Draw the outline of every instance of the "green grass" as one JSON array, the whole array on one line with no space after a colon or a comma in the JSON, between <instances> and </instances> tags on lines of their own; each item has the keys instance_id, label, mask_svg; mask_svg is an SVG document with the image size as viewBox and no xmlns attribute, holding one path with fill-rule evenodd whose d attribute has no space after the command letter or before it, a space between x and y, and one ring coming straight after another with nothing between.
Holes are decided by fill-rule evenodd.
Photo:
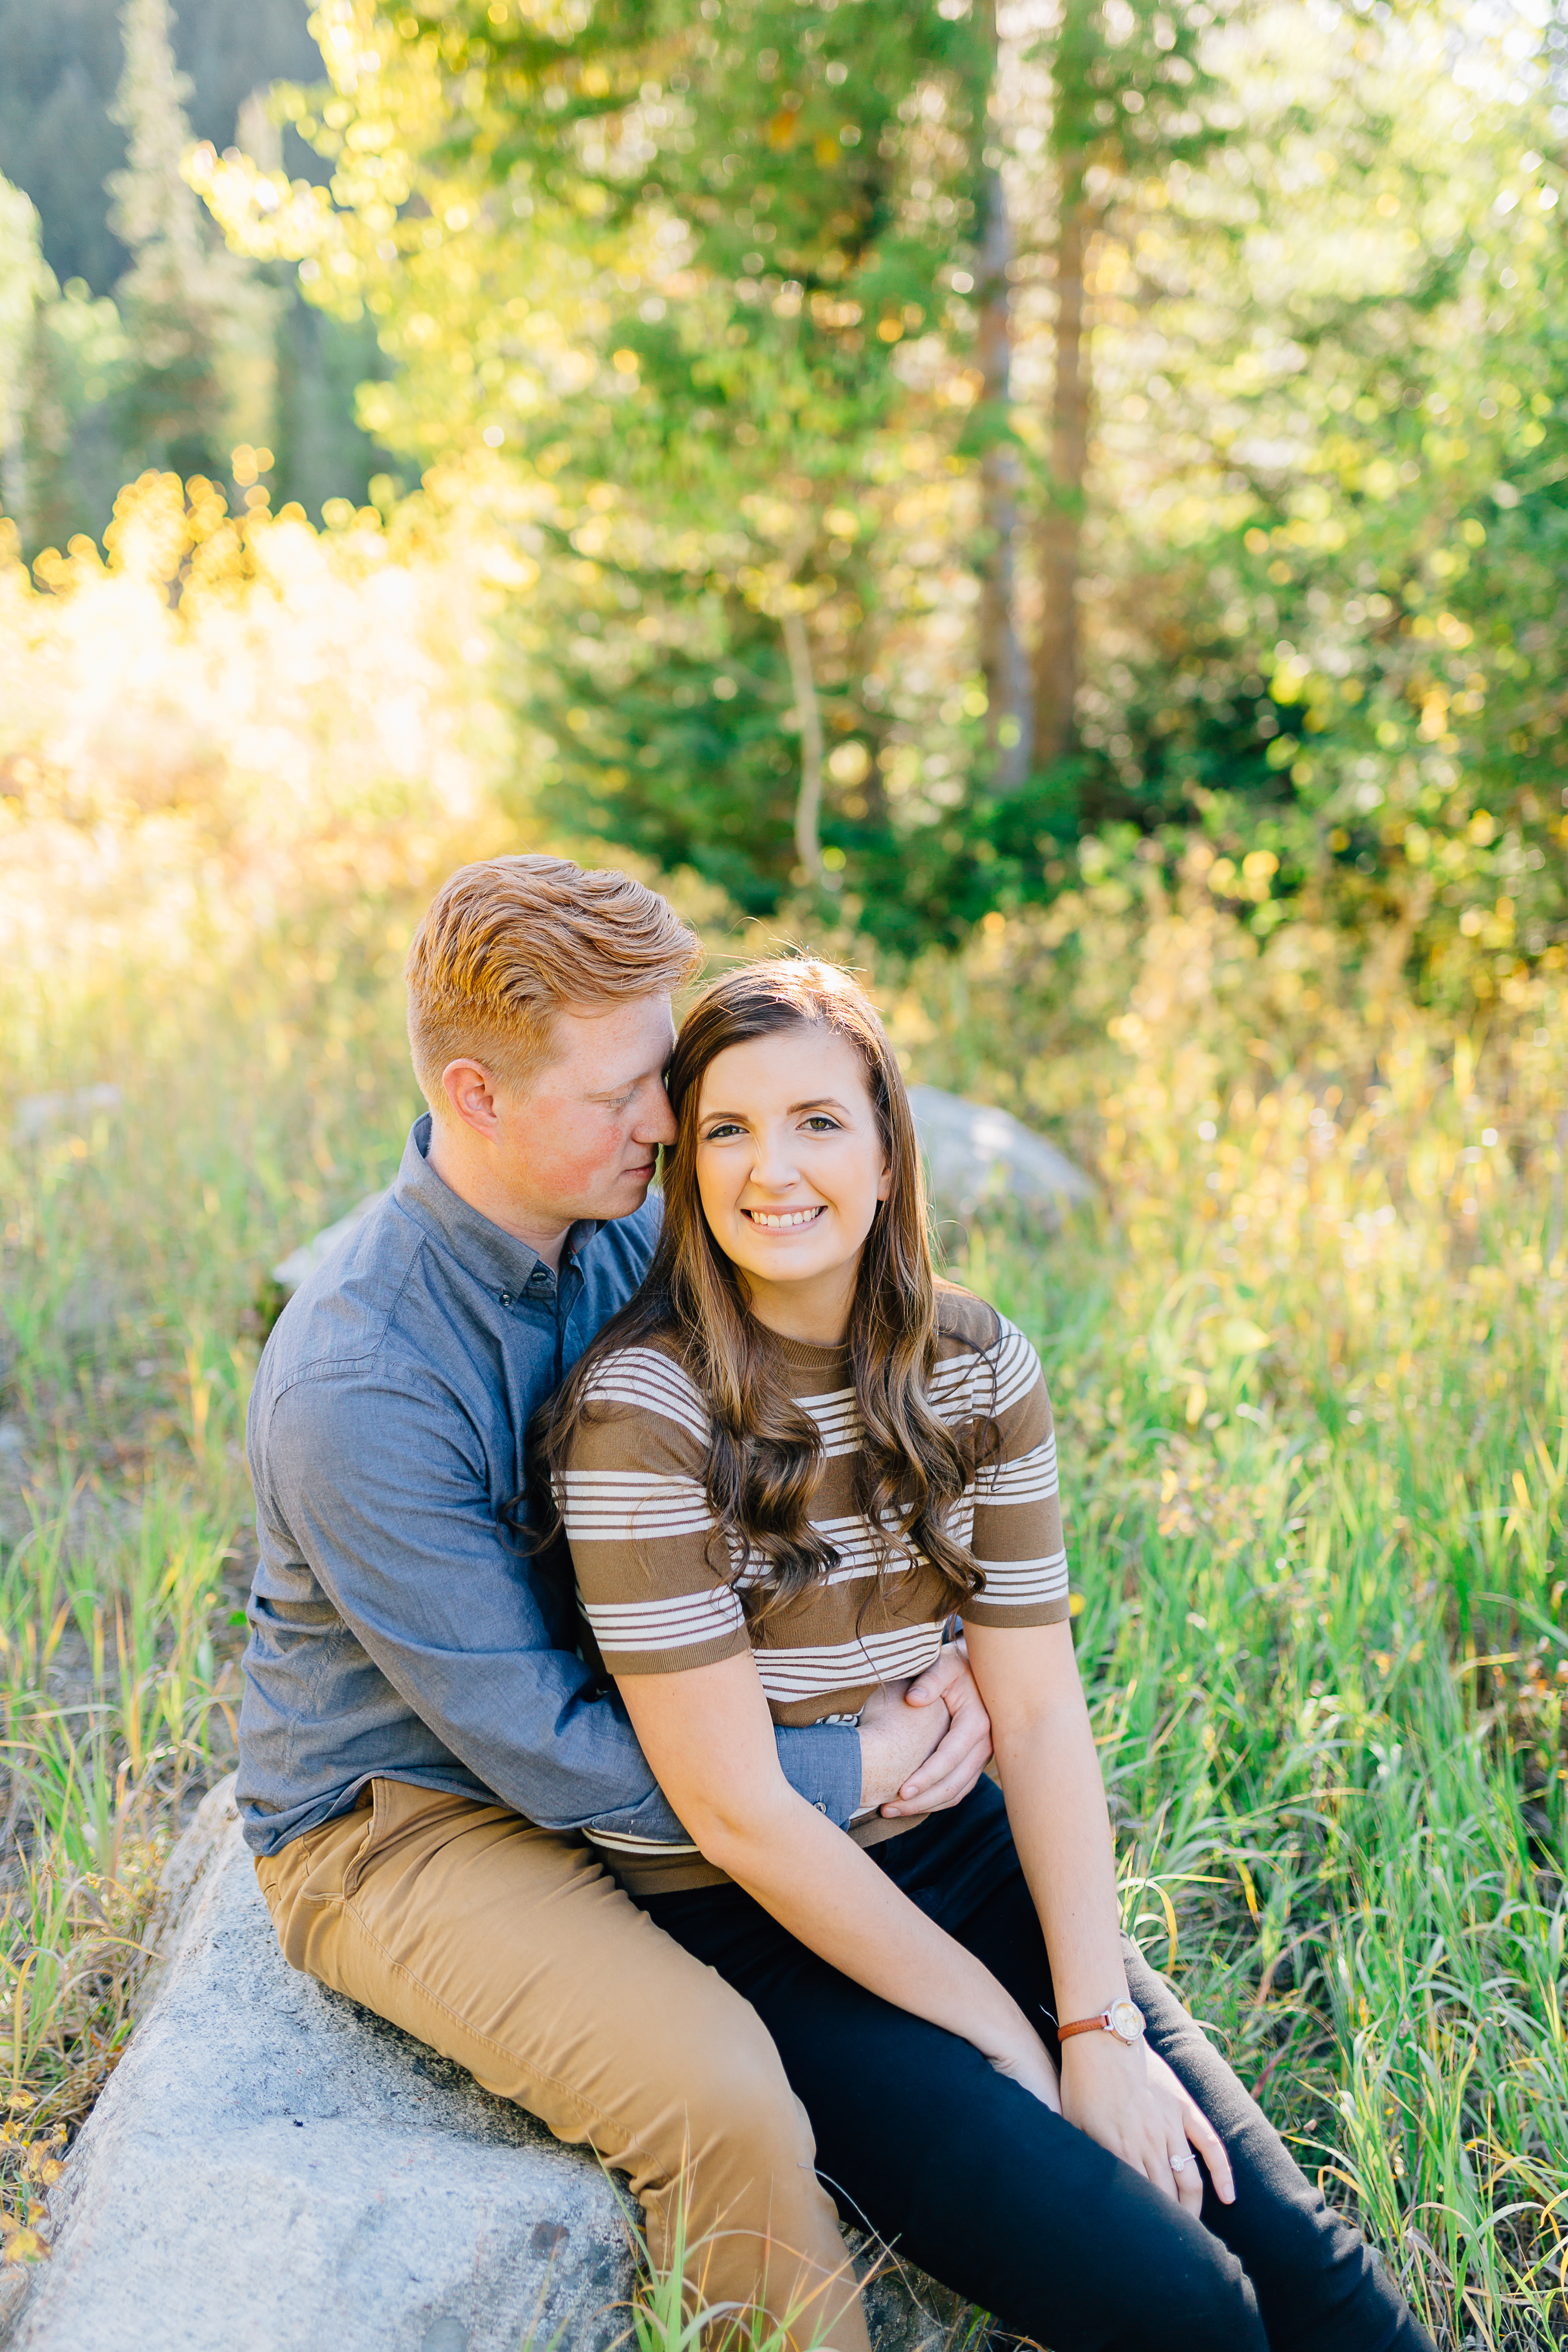
<instances>
[{"instance_id":1,"label":"green grass","mask_svg":"<svg viewBox=\"0 0 1568 2352\"><path fill-rule=\"evenodd\" d=\"M1118 1226L1041 1250L993 1241L960 1266L1041 1344L1057 1403L1083 1664L1113 1809L1128 1922L1222 2042L1329 2197L1356 2213L1441 2343L1522 2346L1562 2341L1568 2190L1568 2054L1563 2014L1568 1808L1564 1794L1564 1490L1568 1483L1563 1266L1542 1267L1552 1169L1500 1175L1481 1236L1469 1231L1470 1173L1446 1078L1379 1112L1380 1153L1346 1104L1342 1132L1309 1161L1296 1151L1308 1090L1233 1096L1181 1170L1165 1151L1180 1110L1149 1105L1125 1166ZM1451 1224L1443 1184L1423 1210L1408 1181L1423 1152L1464 1184ZM1398 1218L1366 1211L1397 1169L1406 1181ZM1251 1213L1223 1214L1246 1184Z\"/></svg>"},{"instance_id":2,"label":"green grass","mask_svg":"<svg viewBox=\"0 0 1568 2352\"><path fill-rule=\"evenodd\" d=\"M1126 971L1117 1045L1105 1045L1103 968L1090 1013L1066 1001L1038 936L978 942L965 963L883 975L921 1075L1008 1098L1095 1152L1105 1189L1102 1219L1054 1242L977 1231L956 1269L1016 1315L1043 1348L1058 1411L1082 1660L1113 1807L1127 1916L1333 2200L1358 2215L1443 2347L1539 2347L1568 2336L1568 2051L1564 2048L1565 1323L1554 1106L1562 1088L1561 1017L1522 1007L1516 1034L1445 1040L1404 1010L1333 1000L1270 1066L1256 1049L1282 1033L1251 950L1221 942L1242 982L1160 999L1162 957L1188 972L1194 940L1153 929ZM0 1878L0 2185L12 2257L37 2258L37 2200L132 2024L139 1942L161 1858L194 1795L231 1763L240 1610L252 1558L241 1430L274 1258L392 1172L414 1102L401 1037L396 946L420 902L415 886L372 899L342 892L213 958L201 991L178 995L115 965L57 1003L10 975L0 1121L4 1383L0 1397L0 1655L6 1854ZM20 1142L11 1133L22 1097L111 1081L123 1101ZM680 2330L654 2296L637 2326L669 2352Z\"/></svg>"}]
</instances>

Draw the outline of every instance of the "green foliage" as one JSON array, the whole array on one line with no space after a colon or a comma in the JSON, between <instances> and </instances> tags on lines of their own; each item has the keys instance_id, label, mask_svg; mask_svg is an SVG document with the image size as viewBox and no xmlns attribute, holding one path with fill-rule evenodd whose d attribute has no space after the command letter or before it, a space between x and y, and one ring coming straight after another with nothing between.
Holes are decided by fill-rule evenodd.
<instances>
[{"instance_id":1,"label":"green foliage","mask_svg":"<svg viewBox=\"0 0 1568 2352\"><path fill-rule=\"evenodd\" d=\"M1291 902L1359 928L1398 921L1429 987L1464 1002L1568 948L1561 877L1562 272L1551 28L1479 27L1447 5L1347 16L1305 2L1252 12L1072 6L1050 39L1021 54L960 10L810 12L771 0L708 19L694 5L596 9L581 26L518 6L388 16L348 0L321 19L333 87L279 103L334 167L332 196L249 166L213 165L204 187L228 230L259 256L298 258L308 294L346 319L369 309L395 374L361 393L363 422L449 482L484 482L528 556L511 687L536 730L528 792L575 825L701 866L749 908L792 920L814 692L822 723L822 880L841 913L890 939L955 939L977 910L1051 898L1083 834L1144 835L1173 871L1195 827L1216 849L1217 888L1252 855L1274 859L1262 927ZM1005 445L1019 463L1018 627L1046 645L1065 592L1081 641L1076 741L1011 796L994 793L974 593L995 552L980 499L988 452ZM998 166L1012 222L1010 399L989 404L975 364L981 186ZM1076 250L1084 271L1082 464L1046 409L1060 320L1051 274Z\"/></svg>"},{"instance_id":2,"label":"green foliage","mask_svg":"<svg viewBox=\"0 0 1568 2352\"><path fill-rule=\"evenodd\" d=\"M200 268L171 267L167 236L141 263L111 226L108 182L121 180L127 166L127 131L112 114L124 68L120 7L111 0L41 9L0 0L0 171L34 201L50 289L20 347L29 383L4 499L30 553L66 547L74 535L102 531L121 485L154 462L225 474L235 441L273 448L270 490L319 513L325 500L347 495L360 504L388 459L352 423L355 383L383 370L373 339L308 310L295 283L274 294L206 251ZM165 212L183 203L203 226L179 173L193 134L226 148L238 136L277 148L279 133L265 118L264 90L277 73L319 70L303 0L265 0L236 9L225 0L187 0L169 26L173 54L163 78L190 116L170 118L161 156L144 187L162 179ZM320 159L287 132L287 164L294 173L321 174Z\"/></svg>"},{"instance_id":3,"label":"green foliage","mask_svg":"<svg viewBox=\"0 0 1568 2352\"><path fill-rule=\"evenodd\" d=\"M793 819L806 756L801 696L825 696L839 730L876 731L856 684L872 656L881 595L874 534L859 512L891 470L893 430L908 425L909 391L894 365L898 345L943 316L954 223L974 214L971 126L984 111L990 59L968 26L931 4L896 12L853 9L803 29L793 0L761 0L709 21L695 7L596 15L579 36L554 39L483 10L440 12L443 66L465 74L476 121L454 142L526 206L539 194L678 251L688 299L605 293L608 396L574 420L569 453L551 470L559 499L614 484L622 520L598 560L604 594L582 601L595 659L564 654L533 707L557 744L548 807L601 825L606 833L713 876L751 911L774 911L800 876ZM496 402L491 425L528 461L562 451L559 419ZM860 825L829 829L830 872L857 840L886 856L888 826L867 801ZM640 616L617 661L604 658L605 629L633 599ZM913 131L929 112L928 149L918 199L909 184ZM808 683L780 640L786 614L799 616Z\"/></svg>"},{"instance_id":4,"label":"green foliage","mask_svg":"<svg viewBox=\"0 0 1568 2352\"><path fill-rule=\"evenodd\" d=\"M107 298L94 299L84 281L73 278L62 290L41 253L38 215L26 194L0 180L0 405L9 421L5 458L0 464L0 495L30 543L62 542L97 507L106 511L119 480L119 456L97 426L105 405L113 400L123 375L128 345L115 304Z\"/></svg>"},{"instance_id":5,"label":"green foliage","mask_svg":"<svg viewBox=\"0 0 1568 2352\"><path fill-rule=\"evenodd\" d=\"M1274 228L1274 299L1259 302L1218 376L1208 360L1170 371L1172 412L1185 428L1201 399L1205 434L1229 469L1161 554L1144 550L1130 588L1112 593L1122 615L1144 606L1113 719L1103 697L1087 730L1098 756L1084 810L1092 823L1206 828L1236 873L1249 850L1278 856L1284 896L1304 893L1355 929L1406 922L1427 985L1460 1003L1544 957L1555 967L1568 935L1561 845L1568 771L1554 648L1562 629L1568 396L1559 322L1564 293L1556 181L1527 137L1552 147L1544 112L1470 107L1399 25L1364 28L1343 64L1297 58L1276 99L1314 101L1301 123L1254 110L1255 132L1233 156L1249 208L1278 225L1290 185L1306 189L1312 237ZM1232 263L1222 251L1185 305L1189 331ZM1354 273L1335 256L1334 236L1367 257ZM1201 260L1202 242L1182 229L1188 261Z\"/></svg>"}]
</instances>

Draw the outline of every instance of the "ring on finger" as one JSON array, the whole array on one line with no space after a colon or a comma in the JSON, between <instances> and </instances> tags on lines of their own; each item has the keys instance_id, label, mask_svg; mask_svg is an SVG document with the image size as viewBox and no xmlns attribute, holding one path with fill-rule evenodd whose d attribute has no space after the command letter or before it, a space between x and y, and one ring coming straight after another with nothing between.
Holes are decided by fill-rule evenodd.
<instances>
[{"instance_id":1,"label":"ring on finger","mask_svg":"<svg viewBox=\"0 0 1568 2352\"><path fill-rule=\"evenodd\" d=\"M1197 2159L1190 2149L1180 2155L1171 2155L1168 2159L1173 2171L1180 2172L1187 2167L1196 2165Z\"/></svg>"}]
</instances>

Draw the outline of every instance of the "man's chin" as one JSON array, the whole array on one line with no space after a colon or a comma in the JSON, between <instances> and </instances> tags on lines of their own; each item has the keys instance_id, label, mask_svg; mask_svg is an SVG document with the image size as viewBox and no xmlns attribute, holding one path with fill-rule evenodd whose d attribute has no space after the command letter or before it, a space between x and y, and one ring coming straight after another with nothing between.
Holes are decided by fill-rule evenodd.
<instances>
[{"instance_id":1,"label":"man's chin","mask_svg":"<svg viewBox=\"0 0 1568 2352\"><path fill-rule=\"evenodd\" d=\"M627 1172L618 1180L612 1197L613 1203L600 1211L600 1214L608 1219L618 1219L631 1214L643 1205L651 1188L654 1171L651 1168L645 1172Z\"/></svg>"}]
</instances>

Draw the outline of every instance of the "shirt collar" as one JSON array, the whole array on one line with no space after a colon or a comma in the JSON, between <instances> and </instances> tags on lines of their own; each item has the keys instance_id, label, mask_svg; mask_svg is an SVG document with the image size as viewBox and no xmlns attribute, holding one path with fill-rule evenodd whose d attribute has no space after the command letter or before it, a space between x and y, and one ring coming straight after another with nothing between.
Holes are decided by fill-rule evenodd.
<instances>
[{"instance_id":1,"label":"shirt collar","mask_svg":"<svg viewBox=\"0 0 1568 2352\"><path fill-rule=\"evenodd\" d=\"M529 1244L500 1228L459 1197L428 1163L432 1120L427 1111L412 1127L392 1194L398 1206L443 1245L482 1286L502 1297L522 1295L536 1274L543 1272L553 1289L556 1276ZM570 1227L562 1248L560 1272L571 1259L580 1257L601 1228L600 1221L580 1220Z\"/></svg>"}]
</instances>

